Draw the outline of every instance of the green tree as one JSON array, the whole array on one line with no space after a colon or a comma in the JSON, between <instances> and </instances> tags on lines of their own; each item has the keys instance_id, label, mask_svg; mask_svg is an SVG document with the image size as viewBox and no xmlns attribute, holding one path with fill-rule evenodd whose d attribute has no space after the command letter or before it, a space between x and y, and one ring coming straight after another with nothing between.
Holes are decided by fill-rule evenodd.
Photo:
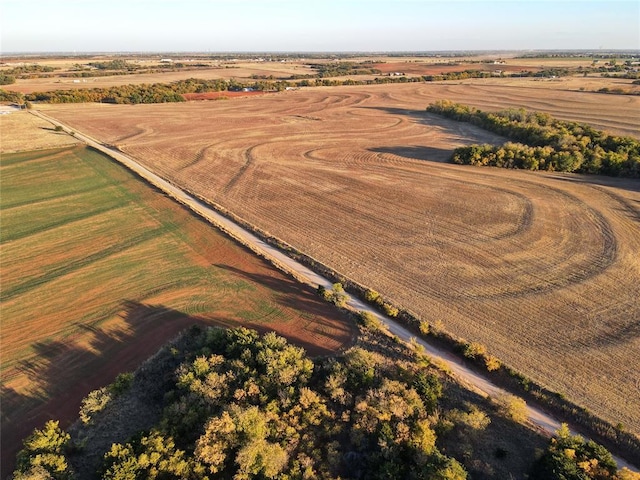
<instances>
[{"instance_id":1,"label":"green tree","mask_svg":"<svg viewBox=\"0 0 640 480\"><path fill-rule=\"evenodd\" d=\"M592 441L585 441L582 437L571 435L567 425L563 424L551 440L546 451L533 468L531 478L536 480L602 480L618 478L616 462L606 449Z\"/></svg>"},{"instance_id":2,"label":"green tree","mask_svg":"<svg viewBox=\"0 0 640 480\"><path fill-rule=\"evenodd\" d=\"M72 473L65 456L65 450L70 441L70 435L62 430L59 426L59 422L49 420L41 431L37 429L23 442L24 447L17 456L17 476L22 475L22 478L37 478L46 472L51 477L43 477L59 480L65 480L72 477Z\"/></svg>"},{"instance_id":3,"label":"green tree","mask_svg":"<svg viewBox=\"0 0 640 480\"><path fill-rule=\"evenodd\" d=\"M496 403L501 413L508 418L521 423L527 420L528 416L526 403L524 399L508 394L504 394L496 398Z\"/></svg>"}]
</instances>

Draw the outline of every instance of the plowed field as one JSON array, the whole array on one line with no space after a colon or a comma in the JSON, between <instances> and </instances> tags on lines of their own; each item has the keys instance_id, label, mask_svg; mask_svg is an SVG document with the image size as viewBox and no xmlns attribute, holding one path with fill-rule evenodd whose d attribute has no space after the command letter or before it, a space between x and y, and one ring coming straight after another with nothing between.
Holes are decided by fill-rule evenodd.
<instances>
[{"instance_id":1,"label":"plowed field","mask_svg":"<svg viewBox=\"0 0 640 480\"><path fill-rule=\"evenodd\" d=\"M2 373L2 470L5 477L24 436L51 417L67 423L77 417L80 402L88 392L112 382L117 373L132 370L185 327L194 324L246 325L263 331L274 330L318 355L333 352L351 341L354 330L350 322L317 297L313 291L298 284L149 187L111 160L82 146L1 156L0 173L2 179L0 252L2 261L1 317Z\"/></svg>"},{"instance_id":2,"label":"plowed field","mask_svg":"<svg viewBox=\"0 0 640 480\"><path fill-rule=\"evenodd\" d=\"M403 85L303 90L228 102L207 102L176 105L124 106L91 105L50 107L46 112L103 141L115 144L158 173L218 203L245 219L367 286L384 293L397 304L467 340L480 342L511 366L614 423L640 434L640 301L640 181L456 166L442 163L456 145L503 140L476 128L426 114L423 109L433 100L447 98L487 109L522 107L544 111L562 119L577 120L621 134L640 135L640 98L532 88L533 83L504 87L487 82L468 85Z\"/></svg>"}]
</instances>

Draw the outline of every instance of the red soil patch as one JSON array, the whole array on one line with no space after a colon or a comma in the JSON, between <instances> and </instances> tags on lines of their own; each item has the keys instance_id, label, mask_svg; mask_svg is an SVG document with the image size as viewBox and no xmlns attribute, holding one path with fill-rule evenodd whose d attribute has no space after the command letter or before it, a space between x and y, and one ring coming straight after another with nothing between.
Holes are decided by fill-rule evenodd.
<instances>
[{"instance_id":1,"label":"red soil patch","mask_svg":"<svg viewBox=\"0 0 640 480\"><path fill-rule=\"evenodd\" d=\"M192 93L187 93L182 95L185 99L189 101L198 100L216 100L220 99L242 97L251 96L262 95L269 92L259 91L222 91L218 92Z\"/></svg>"}]
</instances>

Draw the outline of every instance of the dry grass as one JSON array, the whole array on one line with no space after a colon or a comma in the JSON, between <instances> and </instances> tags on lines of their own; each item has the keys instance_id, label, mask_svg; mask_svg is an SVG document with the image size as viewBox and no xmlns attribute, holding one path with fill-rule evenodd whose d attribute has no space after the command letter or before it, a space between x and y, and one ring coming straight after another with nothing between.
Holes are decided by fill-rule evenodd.
<instances>
[{"instance_id":1,"label":"dry grass","mask_svg":"<svg viewBox=\"0 0 640 480\"><path fill-rule=\"evenodd\" d=\"M456 166L442 163L453 147L469 143L501 140L476 128L425 114L424 109L433 99L448 98L484 108L523 107L546 111L562 119L579 120L626 135L640 132L640 98L613 96L534 88L533 81L506 88L483 82L470 85L410 85L303 90L247 99L174 105L120 106L85 105L50 108L48 113L120 148L168 178L195 191L361 283L388 295L394 302L468 340L480 342L509 365L614 423L620 422L635 433L640 433L639 331L640 299L640 186L638 181Z\"/></svg>"},{"instance_id":2,"label":"dry grass","mask_svg":"<svg viewBox=\"0 0 640 480\"><path fill-rule=\"evenodd\" d=\"M4 154L14 152L60 147L78 143L73 137L61 132L55 132L53 126L49 123L25 111L17 111L10 114L0 115L0 153Z\"/></svg>"}]
</instances>

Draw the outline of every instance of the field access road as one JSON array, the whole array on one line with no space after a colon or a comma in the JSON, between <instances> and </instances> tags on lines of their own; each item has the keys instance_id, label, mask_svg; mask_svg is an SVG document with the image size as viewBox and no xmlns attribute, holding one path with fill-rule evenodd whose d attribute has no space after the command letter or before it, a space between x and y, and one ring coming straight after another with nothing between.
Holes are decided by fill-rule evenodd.
<instances>
[{"instance_id":1,"label":"field access road","mask_svg":"<svg viewBox=\"0 0 640 480\"><path fill-rule=\"evenodd\" d=\"M241 227L209 206L149 170L127 155L92 138L40 112L31 109L31 113L69 132L74 131L75 138L113 158L165 193L186 206L245 246L295 277L300 281L316 288L321 285L328 289L332 287L331 281L316 273L286 255L276 247L268 244L249 231ZM354 310L371 312L385 325L390 333L407 342L414 338L425 348L427 354L444 362L458 380L483 396L497 398L510 393L492 383L489 379L465 366L462 360L452 353L439 348L420 338L415 338L414 334L392 319L383 315L357 298L349 297L348 304ZM533 426L549 435L553 434L561 425L561 421L538 408L527 405L528 419ZM637 472L639 468L618 457L614 457L620 469L624 467Z\"/></svg>"}]
</instances>

